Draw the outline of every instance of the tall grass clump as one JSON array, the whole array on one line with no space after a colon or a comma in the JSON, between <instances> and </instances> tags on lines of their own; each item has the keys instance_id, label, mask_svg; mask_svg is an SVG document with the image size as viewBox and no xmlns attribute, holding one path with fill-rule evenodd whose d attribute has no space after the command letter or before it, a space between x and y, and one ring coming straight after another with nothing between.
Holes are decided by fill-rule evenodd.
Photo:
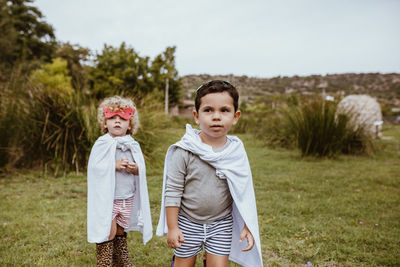
<instances>
[{"instance_id":1,"label":"tall grass clump","mask_svg":"<svg viewBox=\"0 0 400 267\"><path fill-rule=\"evenodd\" d=\"M330 157L339 153L356 154L372 154L374 150L374 144L372 139L366 132L364 126L355 127L350 124L350 117L355 115L349 114L337 114L337 103L326 101L320 98L315 98L306 102L299 106L289 107L284 113L285 119L287 120L290 130L288 134L293 135L297 146L300 149L302 156Z\"/></svg>"},{"instance_id":2,"label":"tall grass clump","mask_svg":"<svg viewBox=\"0 0 400 267\"><path fill-rule=\"evenodd\" d=\"M162 97L162 92L153 92L143 96L137 103L140 121L140 127L134 137L140 144L144 155L146 160L155 160L154 150L156 150L159 143L159 139L170 126L171 122L171 118L164 114L164 109Z\"/></svg>"},{"instance_id":3,"label":"tall grass clump","mask_svg":"<svg viewBox=\"0 0 400 267\"><path fill-rule=\"evenodd\" d=\"M77 93L67 97L57 97L49 94L40 88L30 88L28 92L28 96L25 100L24 109L26 120L20 126L21 130L25 133L20 139L23 154L20 160L21 164L40 165L45 171L49 170L57 174L74 170L77 172L86 167L87 160L91 146L99 135L100 131L96 119L97 109L95 101L84 95Z\"/></svg>"},{"instance_id":4,"label":"tall grass clump","mask_svg":"<svg viewBox=\"0 0 400 267\"><path fill-rule=\"evenodd\" d=\"M298 106L302 100L303 96L294 93L287 95L271 95L267 97L263 97L257 98L254 104L250 105L245 104L240 107L242 115L239 121L232 130L233 133L250 133L269 147L281 147L290 149L295 148L295 142L291 127L285 118L285 114L281 111L283 107L292 106Z\"/></svg>"},{"instance_id":5,"label":"tall grass clump","mask_svg":"<svg viewBox=\"0 0 400 267\"><path fill-rule=\"evenodd\" d=\"M19 124L25 120L19 116L22 106L20 105L21 99L21 95L18 90L14 89L19 88L24 81L22 77L16 77L13 74L11 78L7 83L0 84L0 149L0 167L3 168L10 163L11 165L16 153L15 149L11 149L10 143L11 144L15 138L15 136L19 133L18 128Z\"/></svg>"},{"instance_id":6,"label":"tall grass clump","mask_svg":"<svg viewBox=\"0 0 400 267\"><path fill-rule=\"evenodd\" d=\"M10 168L14 167L39 168L54 175L65 174L70 171L80 172L85 171L89 154L92 146L101 133L97 120L97 108L99 101L91 96L76 92L71 95L54 95L41 86L34 86L28 82L21 87L14 91L10 90L4 93L1 101L2 107L0 119L1 130L2 144L2 156L3 166L7 163ZM158 143L164 132L171 125L171 119L162 112L163 108L161 103L153 93L144 97L137 103L140 117L140 127L138 132L134 137L141 145L146 160L153 160L157 157L154 154L158 147Z\"/></svg>"},{"instance_id":7,"label":"tall grass clump","mask_svg":"<svg viewBox=\"0 0 400 267\"><path fill-rule=\"evenodd\" d=\"M293 135L288 134L289 128L288 122L284 120L283 115L278 112L264 111L256 111L254 112L244 113L240 118L238 122L232 129L231 134L238 134L249 133L253 135L256 139L260 140L267 145L271 147L275 147L294 148L294 139Z\"/></svg>"},{"instance_id":8,"label":"tall grass clump","mask_svg":"<svg viewBox=\"0 0 400 267\"><path fill-rule=\"evenodd\" d=\"M1 138L1 153L5 156L0 163L8 169L15 167L40 167L45 171L50 171L56 175L73 170L77 172L85 168L90 148L100 133L96 122L97 106L96 101L89 96L74 91L70 85L70 79L67 75L65 62L56 61L35 71L28 77L16 76L3 86L1 93L1 108L0 112Z\"/></svg>"}]
</instances>

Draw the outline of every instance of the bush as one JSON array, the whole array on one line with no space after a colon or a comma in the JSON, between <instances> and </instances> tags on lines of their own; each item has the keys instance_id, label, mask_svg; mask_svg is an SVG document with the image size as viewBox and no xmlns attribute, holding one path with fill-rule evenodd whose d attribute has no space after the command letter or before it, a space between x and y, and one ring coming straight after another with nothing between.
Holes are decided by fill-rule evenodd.
<instances>
[{"instance_id":1,"label":"bush","mask_svg":"<svg viewBox=\"0 0 400 267\"><path fill-rule=\"evenodd\" d=\"M74 90L71 84L71 79L68 75L67 61L63 59L59 58L55 58L52 63L44 64L40 69L34 70L30 76L30 80L33 86L37 87L41 87L51 96L56 98L61 97L66 98L64 97L73 96Z\"/></svg>"},{"instance_id":2,"label":"bush","mask_svg":"<svg viewBox=\"0 0 400 267\"><path fill-rule=\"evenodd\" d=\"M349 119L351 114L341 115L336 115L336 110L337 104L333 102L325 101L318 97L311 100L298 107L292 107L287 109L284 114L289 126L289 134L294 135L297 147L300 149L303 156L313 155L318 157L333 156L339 153L358 154L372 154L374 150L374 144L372 139L366 133L363 126L356 129L349 124Z\"/></svg>"},{"instance_id":3,"label":"bush","mask_svg":"<svg viewBox=\"0 0 400 267\"><path fill-rule=\"evenodd\" d=\"M249 133L253 134L256 138L263 141L267 145L273 147L278 147L293 148L293 135L288 134L289 128L286 121L283 118L282 114L275 111L253 111L255 112L246 113L242 115L237 124L233 127L231 132L232 134Z\"/></svg>"},{"instance_id":4,"label":"bush","mask_svg":"<svg viewBox=\"0 0 400 267\"><path fill-rule=\"evenodd\" d=\"M359 127L355 128L350 125L349 120L351 113L344 115L336 115L336 108L337 104L333 102L324 101L320 97L309 99L302 99L302 103L286 101L286 105L281 105L278 109L272 110L262 110L256 109L242 115L237 125L232 128L232 133L251 133L256 138L263 141L266 145L274 147L294 148L298 146L303 156L331 157L339 153L350 154L365 154L369 155L373 154L376 148L372 138L368 135L363 124Z\"/></svg>"},{"instance_id":5,"label":"bush","mask_svg":"<svg viewBox=\"0 0 400 267\"><path fill-rule=\"evenodd\" d=\"M88 96L75 93L70 85L65 62L56 59L52 64L44 64L41 69L34 71L29 80L24 77L16 75L1 89L1 97L0 121L1 129L1 151L2 156L1 167L7 166L7 168L18 167L42 167L46 171L51 171L57 174L73 170L78 171L86 168L86 164L91 145L99 134L96 118L96 103Z\"/></svg>"},{"instance_id":6,"label":"bush","mask_svg":"<svg viewBox=\"0 0 400 267\"><path fill-rule=\"evenodd\" d=\"M164 114L164 109L163 102L162 98L163 96L162 92L155 91L146 95L137 103L140 121L140 127L137 133L134 135L134 139L140 143L142 151L144 155L146 160L155 160L153 153L156 149L158 145L158 139L164 130L168 128L171 122L170 118Z\"/></svg>"},{"instance_id":7,"label":"bush","mask_svg":"<svg viewBox=\"0 0 400 267\"><path fill-rule=\"evenodd\" d=\"M54 171L56 176L62 170L64 173L72 170L78 171L86 167L88 156L92 145L100 133L96 118L97 112L97 108L95 102L88 97L80 94L75 94L71 97L65 98L60 98L51 97L39 89L32 89L30 96L25 104L26 115L26 120L21 126L25 135L21 137L21 142L23 154L19 162L23 165L27 163L37 165L38 163L43 167L45 171L49 170Z\"/></svg>"},{"instance_id":8,"label":"bush","mask_svg":"<svg viewBox=\"0 0 400 267\"><path fill-rule=\"evenodd\" d=\"M40 86L34 87L29 83L24 83L14 90L8 90L2 93L0 119L1 141L2 149L0 150L2 167L8 163L8 167L40 167L45 171L57 175L71 171L85 171L89 154L92 146L101 133L97 120L97 111L98 101L90 96L77 93L67 97L54 97L53 93ZM169 127L172 120L163 113L162 101L158 101L162 94L153 93L146 96L138 103L138 108L141 125L138 132L134 137L141 145L146 160L152 160L156 158L154 152L158 147L158 143L163 134L163 130Z\"/></svg>"}]
</instances>

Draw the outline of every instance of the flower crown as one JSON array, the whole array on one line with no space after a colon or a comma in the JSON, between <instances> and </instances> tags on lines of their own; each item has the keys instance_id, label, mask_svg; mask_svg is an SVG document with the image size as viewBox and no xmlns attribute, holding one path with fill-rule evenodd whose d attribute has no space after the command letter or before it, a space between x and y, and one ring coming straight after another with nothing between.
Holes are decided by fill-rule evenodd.
<instances>
[{"instance_id":1,"label":"flower crown","mask_svg":"<svg viewBox=\"0 0 400 267\"><path fill-rule=\"evenodd\" d=\"M116 115L126 120L128 120L133 116L135 112L135 108L127 108L123 109L119 108L115 108L107 106L103 106L103 109L105 117L108 119Z\"/></svg>"}]
</instances>

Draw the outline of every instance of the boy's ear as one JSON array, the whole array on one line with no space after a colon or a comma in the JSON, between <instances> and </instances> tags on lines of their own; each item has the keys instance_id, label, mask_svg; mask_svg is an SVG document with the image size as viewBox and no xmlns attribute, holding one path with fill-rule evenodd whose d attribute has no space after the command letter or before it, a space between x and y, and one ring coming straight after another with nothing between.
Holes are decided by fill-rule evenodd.
<instances>
[{"instance_id":1,"label":"boy's ear","mask_svg":"<svg viewBox=\"0 0 400 267\"><path fill-rule=\"evenodd\" d=\"M199 116L196 110L194 108L193 110L193 116L195 121L198 126L199 124Z\"/></svg>"},{"instance_id":2,"label":"boy's ear","mask_svg":"<svg viewBox=\"0 0 400 267\"><path fill-rule=\"evenodd\" d=\"M239 110L237 110L234 115L233 125L235 125L238 121L240 117L241 113L241 111Z\"/></svg>"}]
</instances>

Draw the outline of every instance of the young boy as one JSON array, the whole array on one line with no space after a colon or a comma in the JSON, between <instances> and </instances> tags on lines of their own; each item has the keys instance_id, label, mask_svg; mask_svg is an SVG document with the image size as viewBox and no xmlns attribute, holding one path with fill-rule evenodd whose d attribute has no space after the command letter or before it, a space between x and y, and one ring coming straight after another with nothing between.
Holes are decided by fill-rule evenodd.
<instances>
[{"instance_id":1,"label":"young boy","mask_svg":"<svg viewBox=\"0 0 400 267\"><path fill-rule=\"evenodd\" d=\"M218 266L228 266L228 259L232 260L244 266L255 267L262 266L262 260L255 198L250 167L244 147L239 138L227 135L230 129L239 120L238 100L239 96L236 88L226 81L214 80L202 85L197 89L195 101L194 119L202 131L194 130L190 125L186 125L186 133L181 140L168 149L165 161L161 214L157 230L157 235L167 234L167 242L170 247L175 248L174 267L189 266L194 266L197 254L205 247L207 267ZM247 239L247 244L240 243L243 239Z\"/></svg>"}]
</instances>

